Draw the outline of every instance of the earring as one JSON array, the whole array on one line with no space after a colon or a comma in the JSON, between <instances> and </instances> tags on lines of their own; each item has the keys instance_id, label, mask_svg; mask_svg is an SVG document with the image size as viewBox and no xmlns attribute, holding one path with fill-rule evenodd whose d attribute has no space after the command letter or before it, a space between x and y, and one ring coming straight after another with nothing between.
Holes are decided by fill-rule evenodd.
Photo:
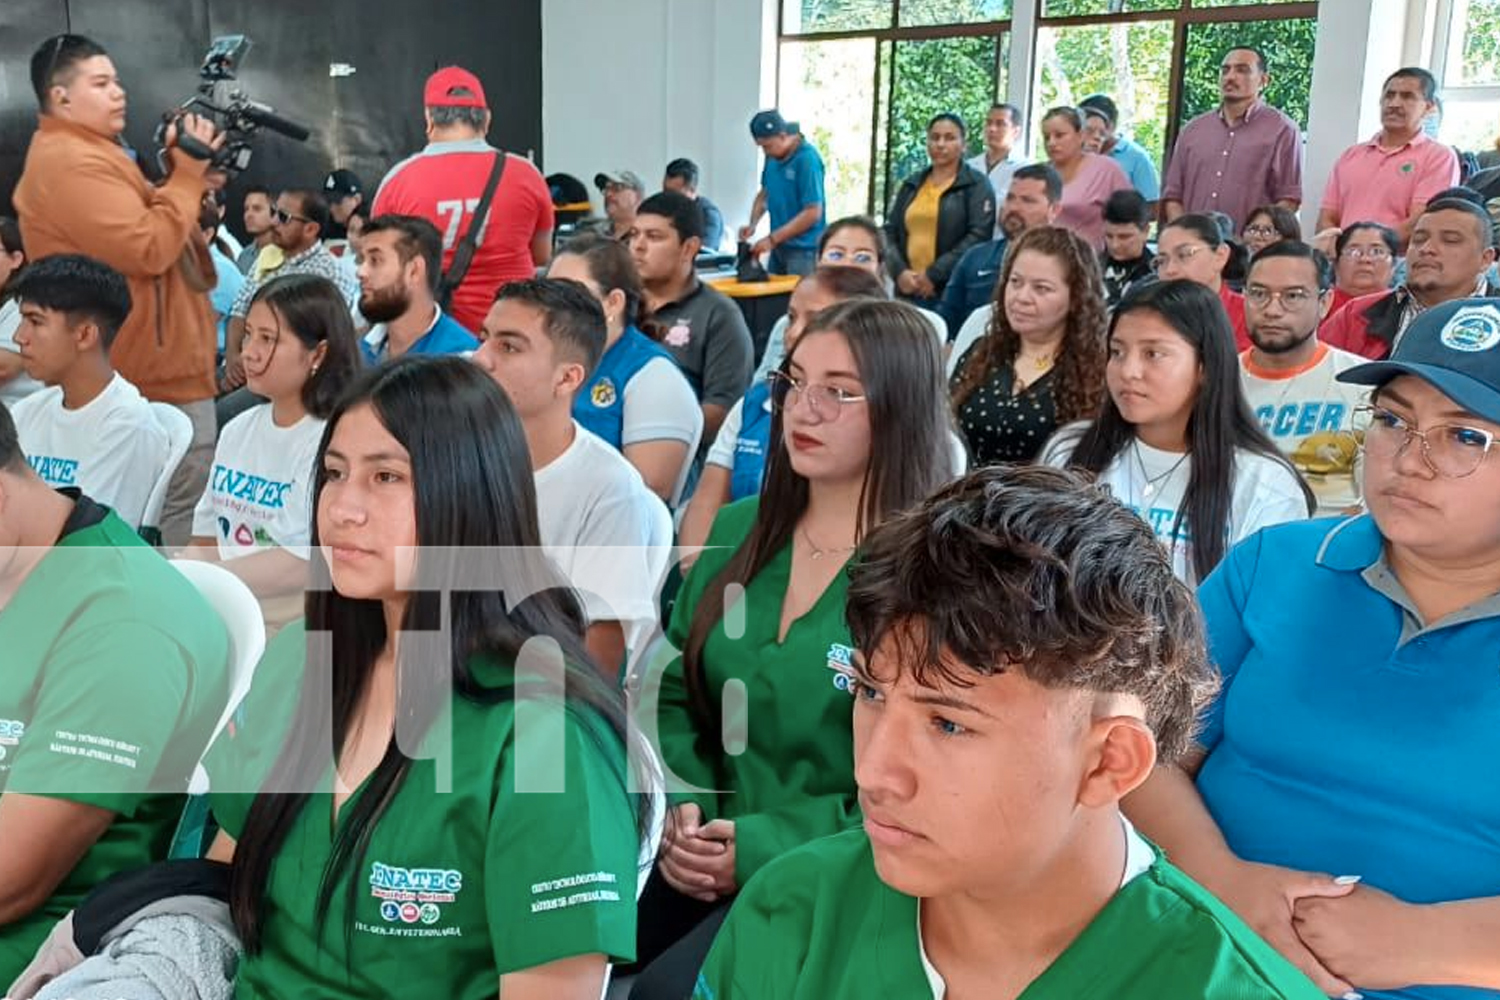
<instances>
[{"instance_id":1,"label":"earring","mask_svg":"<svg viewBox=\"0 0 1500 1000\"><path fill-rule=\"evenodd\" d=\"M318 373L319 369L319 364L313 364L310 369L310 377L314 376Z\"/></svg>"}]
</instances>

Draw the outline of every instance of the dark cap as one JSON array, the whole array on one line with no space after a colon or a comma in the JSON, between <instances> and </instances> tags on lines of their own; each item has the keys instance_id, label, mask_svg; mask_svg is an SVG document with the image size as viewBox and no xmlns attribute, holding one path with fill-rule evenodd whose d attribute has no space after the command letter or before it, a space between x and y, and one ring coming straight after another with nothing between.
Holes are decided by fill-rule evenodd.
<instances>
[{"instance_id":1,"label":"dark cap","mask_svg":"<svg viewBox=\"0 0 1500 1000\"><path fill-rule=\"evenodd\" d=\"M798 123L786 121L777 109L768 109L756 113L750 121L750 131L753 138L758 139L769 138L777 135L797 133L799 130Z\"/></svg>"},{"instance_id":2,"label":"dark cap","mask_svg":"<svg viewBox=\"0 0 1500 1000\"><path fill-rule=\"evenodd\" d=\"M595 175L594 181L596 188L602 191L610 184L615 184L635 189L639 193L644 194L644 184L640 177L634 172L626 169L618 169L610 172L601 172Z\"/></svg>"},{"instance_id":3,"label":"dark cap","mask_svg":"<svg viewBox=\"0 0 1500 1000\"><path fill-rule=\"evenodd\" d=\"M362 193L362 184L358 176L348 169L336 169L328 174L323 185L324 192L331 202Z\"/></svg>"},{"instance_id":4,"label":"dark cap","mask_svg":"<svg viewBox=\"0 0 1500 1000\"><path fill-rule=\"evenodd\" d=\"M1500 423L1500 299L1473 298L1445 303L1421 313L1411 323L1389 359L1358 365L1337 375L1340 382L1380 387L1399 375L1410 374L1427 382L1462 408L1488 421Z\"/></svg>"}]
</instances>

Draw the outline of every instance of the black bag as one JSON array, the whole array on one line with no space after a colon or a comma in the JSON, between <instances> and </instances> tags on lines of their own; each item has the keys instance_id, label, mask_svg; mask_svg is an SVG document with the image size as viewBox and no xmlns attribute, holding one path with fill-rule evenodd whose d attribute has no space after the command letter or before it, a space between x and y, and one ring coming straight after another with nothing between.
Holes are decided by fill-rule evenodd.
<instances>
[{"instance_id":1,"label":"black bag","mask_svg":"<svg viewBox=\"0 0 1500 1000\"><path fill-rule=\"evenodd\" d=\"M768 280L768 274L757 258L751 251L751 243L744 241L740 241L737 248L736 263L736 273L737 281L741 283L751 283L764 282Z\"/></svg>"},{"instance_id":2,"label":"black bag","mask_svg":"<svg viewBox=\"0 0 1500 1000\"><path fill-rule=\"evenodd\" d=\"M439 290L438 303L446 312L453 294L461 284L471 264L477 245L479 234L484 230L493 197L503 175L508 156L503 150L498 152L484 191L470 225L456 247L452 263L443 277Z\"/></svg>"}]
</instances>

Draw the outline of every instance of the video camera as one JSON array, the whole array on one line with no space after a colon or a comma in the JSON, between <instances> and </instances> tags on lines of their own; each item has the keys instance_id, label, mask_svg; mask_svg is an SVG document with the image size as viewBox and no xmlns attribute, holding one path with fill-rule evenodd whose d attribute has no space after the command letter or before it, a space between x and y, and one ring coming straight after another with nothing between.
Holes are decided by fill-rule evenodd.
<instances>
[{"instance_id":1,"label":"video camera","mask_svg":"<svg viewBox=\"0 0 1500 1000\"><path fill-rule=\"evenodd\" d=\"M198 73L202 81L196 93L177 108L165 114L156 134L164 173L167 167L165 146L167 129L174 122L179 123L176 145L190 156L210 161L213 167L224 170L232 177L247 168L252 156L252 141L259 129L266 128L299 142L305 141L311 136L308 129L279 115L269 106L250 99L242 90L229 86L253 42L245 35L227 35L215 38ZM217 151L182 133L180 121L187 113L208 117L226 140Z\"/></svg>"}]
</instances>

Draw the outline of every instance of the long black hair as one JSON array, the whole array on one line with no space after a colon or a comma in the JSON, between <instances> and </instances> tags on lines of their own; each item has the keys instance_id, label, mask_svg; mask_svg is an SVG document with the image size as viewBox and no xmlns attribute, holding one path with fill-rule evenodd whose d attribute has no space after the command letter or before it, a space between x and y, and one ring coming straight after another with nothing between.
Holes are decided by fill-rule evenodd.
<instances>
[{"instance_id":1,"label":"long black hair","mask_svg":"<svg viewBox=\"0 0 1500 1000\"><path fill-rule=\"evenodd\" d=\"M1211 251L1217 251L1221 246L1228 248L1228 255L1220 273L1220 281L1226 284L1234 280L1236 275L1242 278L1245 270L1245 251L1218 222L1208 214L1189 213L1179 216L1161 227L1158 234L1171 229L1180 229L1195 236L1208 246Z\"/></svg>"},{"instance_id":2,"label":"long black hair","mask_svg":"<svg viewBox=\"0 0 1500 1000\"><path fill-rule=\"evenodd\" d=\"M863 387L870 428L870 454L861 489L855 536L857 541L889 515L918 503L959 472L953 465L944 367L929 323L913 307L895 302L856 298L817 313L779 369L786 373L798 350L818 333L837 332L846 338ZM809 482L793 469L783 438L784 414L778 409L772 416L765 479L751 532L705 591L694 613L683 655L685 680L692 708L700 724L710 731L718 730L717 714L705 680L704 648L711 632L724 616L724 594L729 584L748 585L792 538L809 500Z\"/></svg>"},{"instance_id":3,"label":"long black hair","mask_svg":"<svg viewBox=\"0 0 1500 1000\"><path fill-rule=\"evenodd\" d=\"M509 547L514 579L562 582L542 552L528 448L520 420L508 398L481 370L461 358L411 357L367 371L339 403L325 429L314 479L314 511L328 479L323 461L339 421L355 407L367 406L410 455L419 559L434 559L439 573L451 567L445 553L484 547ZM307 669L286 742L250 810L237 845L231 888L231 912L247 952L256 953L263 942L266 891L271 869L301 811L314 801L309 791L326 778L330 722L332 747L340 749L354 726L361 696L388 637L381 601L344 597L333 588L320 553L316 515L311 542L316 582L306 599L309 662L313 661L312 637L323 631L332 635L331 674ZM515 700L518 688L485 686L472 671L476 659L513 665L529 638L544 636L558 643L566 665L565 686L567 710L594 723L583 728L592 735L611 731L622 749L627 739L623 693L605 683L590 663L583 643L584 615L578 597L566 587L549 587L515 603L498 592L455 589L448 597L451 646L447 669L455 695L482 705ZM319 889L317 911L323 925L335 890L344 883L351 915L360 889L356 876L375 828L410 772L412 762L393 737L363 791L347 803ZM408 748L443 710L443 685L417 662L398 655L397 731ZM434 630L441 625L443 594L417 591L405 608L402 631ZM620 766L621 795L629 788L623 759ZM644 826L644 799L638 807L638 824Z\"/></svg>"},{"instance_id":4,"label":"long black hair","mask_svg":"<svg viewBox=\"0 0 1500 1000\"><path fill-rule=\"evenodd\" d=\"M1269 458L1287 468L1303 491L1309 515L1315 510L1315 498L1305 482L1262 430L1243 393L1232 328L1218 295L1205 287L1184 279L1150 283L1134 290L1123 299L1111 318L1109 333L1111 342L1121 317L1137 312L1152 312L1173 328L1195 351L1203 374L1187 423L1186 434L1191 459L1189 481L1173 527L1174 540L1185 524L1192 530L1193 569L1199 581L1207 577L1225 553L1225 530L1231 518L1237 452L1241 450ZM1082 431L1068 464L1100 474L1135 440L1135 427L1124 419L1112 395L1106 396L1099 417Z\"/></svg>"}]
</instances>

